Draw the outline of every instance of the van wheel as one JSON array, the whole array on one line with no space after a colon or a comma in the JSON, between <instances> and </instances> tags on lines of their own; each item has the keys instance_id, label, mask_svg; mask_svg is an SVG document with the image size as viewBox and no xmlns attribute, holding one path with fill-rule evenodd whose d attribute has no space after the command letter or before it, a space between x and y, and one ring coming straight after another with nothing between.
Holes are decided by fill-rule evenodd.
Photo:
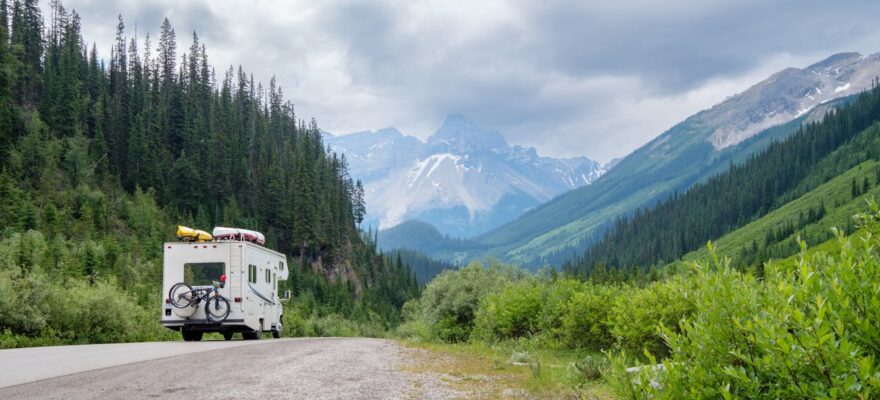
<instances>
[{"instance_id":1,"label":"van wheel","mask_svg":"<svg viewBox=\"0 0 880 400\"><path fill-rule=\"evenodd\" d=\"M244 340L259 340L261 337L262 330L258 328L256 330L248 332L242 332L242 336Z\"/></svg>"},{"instance_id":2,"label":"van wheel","mask_svg":"<svg viewBox=\"0 0 880 400\"><path fill-rule=\"evenodd\" d=\"M228 341L232 340L233 336L233 332L224 332L222 333L224 340Z\"/></svg>"},{"instance_id":3,"label":"van wheel","mask_svg":"<svg viewBox=\"0 0 880 400\"><path fill-rule=\"evenodd\" d=\"M282 337L282 332L280 327L275 328L277 329L272 330L272 334L273 338L277 339Z\"/></svg>"},{"instance_id":4,"label":"van wheel","mask_svg":"<svg viewBox=\"0 0 880 400\"><path fill-rule=\"evenodd\" d=\"M184 341L201 341L203 336L203 332L199 331L181 330L181 333Z\"/></svg>"}]
</instances>

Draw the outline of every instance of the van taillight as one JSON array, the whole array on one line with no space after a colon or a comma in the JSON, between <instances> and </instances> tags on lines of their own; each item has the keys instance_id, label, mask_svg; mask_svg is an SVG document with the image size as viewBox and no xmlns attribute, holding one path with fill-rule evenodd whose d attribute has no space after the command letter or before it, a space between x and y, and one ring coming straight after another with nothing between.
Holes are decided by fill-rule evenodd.
<instances>
[{"instance_id":1,"label":"van taillight","mask_svg":"<svg viewBox=\"0 0 880 400\"><path fill-rule=\"evenodd\" d=\"M169 298L165 299L165 304L171 304L171 300L172 299Z\"/></svg>"},{"instance_id":2,"label":"van taillight","mask_svg":"<svg viewBox=\"0 0 880 400\"><path fill-rule=\"evenodd\" d=\"M242 298L241 300L241 297L234 297L234 302L241 302Z\"/></svg>"}]
</instances>

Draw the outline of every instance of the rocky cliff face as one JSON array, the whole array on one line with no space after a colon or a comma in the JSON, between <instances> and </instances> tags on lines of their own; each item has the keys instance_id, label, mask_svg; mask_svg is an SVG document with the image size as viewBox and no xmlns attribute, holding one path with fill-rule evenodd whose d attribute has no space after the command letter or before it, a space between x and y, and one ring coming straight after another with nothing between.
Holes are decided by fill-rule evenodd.
<instances>
[{"instance_id":1,"label":"rocky cliff face","mask_svg":"<svg viewBox=\"0 0 880 400\"><path fill-rule=\"evenodd\" d=\"M734 96L699 115L702 121L716 128L708 139L716 149L722 149L739 143L770 127L790 121L833 99L853 94L871 87L876 77L880 76L880 53L867 56L863 56L857 53L839 53L804 69L788 68L753 86L744 92Z\"/></svg>"}]
</instances>

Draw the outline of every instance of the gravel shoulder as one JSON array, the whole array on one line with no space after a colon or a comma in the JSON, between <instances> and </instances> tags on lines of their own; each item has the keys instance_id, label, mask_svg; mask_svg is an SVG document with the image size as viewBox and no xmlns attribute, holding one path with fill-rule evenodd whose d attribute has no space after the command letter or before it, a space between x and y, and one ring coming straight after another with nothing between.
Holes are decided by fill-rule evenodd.
<instances>
[{"instance_id":1,"label":"gravel shoulder","mask_svg":"<svg viewBox=\"0 0 880 400\"><path fill-rule=\"evenodd\" d=\"M462 397L462 393L452 388L436 374L410 371L407 367L419 355L391 340L361 338L310 338L275 341L261 341L259 345L240 345L208 350L92 370L1 388L0 399L95 399L192 398L208 397L217 399L449 399ZM206 343L177 343L185 345L202 345ZM2 369L16 369L4 364Z\"/></svg>"}]
</instances>

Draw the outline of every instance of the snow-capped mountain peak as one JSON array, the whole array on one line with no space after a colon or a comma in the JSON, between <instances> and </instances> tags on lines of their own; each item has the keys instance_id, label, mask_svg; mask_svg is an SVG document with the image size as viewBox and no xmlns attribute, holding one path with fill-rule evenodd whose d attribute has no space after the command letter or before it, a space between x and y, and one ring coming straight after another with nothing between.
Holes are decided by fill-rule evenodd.
<instances>
[{"instance_id":1,"label":"snow-capped mountain peak","mask_svg":"<svg viewBox=\"0 0 880 400\"><path fill-rule=\"evenodd\" d=\"M482 152L496 150L502 150L508 147L507 141L496 131L481 129L460 115L450 115L444 121L440 128L427 139L427 144L432 152L437 152L448 151L456 153L467 153Z\"/></svg>"},{"instance_id":2,"label":"snow-capped mountain peak","mask_svg":"<svg viewBox=\"0 0 880 400\"><path fill-rule=\"evenodd\" d=\"M471 236L508 222L529 209L566 191L588 184L603 174L607 168L585 157L559 159L538 156L536 149L509 145L497 131L483 129L459 115L452 115L424 142L391 129L330 137L326 139L333 149L346 155L354 178L364 180L368 212L367 222L381 228L388 228L409 219L420 219L435 225L443 233L459 236Z\"/></svg>"}]
</instances>

